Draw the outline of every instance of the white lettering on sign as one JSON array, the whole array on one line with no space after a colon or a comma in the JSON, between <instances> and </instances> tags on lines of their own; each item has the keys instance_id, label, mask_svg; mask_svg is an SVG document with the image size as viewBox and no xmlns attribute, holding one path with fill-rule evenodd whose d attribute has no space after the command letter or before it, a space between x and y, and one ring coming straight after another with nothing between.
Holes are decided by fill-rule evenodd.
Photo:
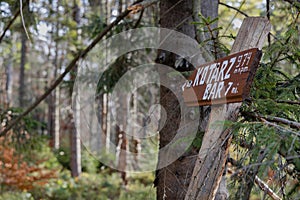
<instances>
[{"instance_id":1,"label":"white lettering on sign","mask_svg":"<svg viewBox=\"0 0 300 200\"><path fill-rule=\"evenodd\" d=\"M186 87L190 88L192 86L192 82L194 82L190 80L189 82L188 80Z\"/></svg>"},{"instance_id":2,"label":"white lettering on sign","mask_svg":"<svg viewBox=\"0 0 300 200\"><path fill-rule=\"evenodd\" d=\"M201 73L203 70L203 68L199 68L197 71L196 77L195 77L193 86L195 86L199 85L199 81L200 77L199 79Z\"/></svg>"},{"instance_id":3,"label":"white lettering on sign","mask_svg":"<svg viewBox=\"0 0 300 200\"><path fill-rule=\"evenodd\" d=\"M232 94L233 93L237 93L237 89L236 87L234 91L232 87L233 86L233 82L229 82L227 86L224 88L225 83L223 82L225 81L220 81L222 82L214 82L213 84L211 83L206 86L204 94L202 100L211 100L221 98L224 96L226 96L231 89Z\"/></svg>"},{"instance_id":4,"label":"white lettering on sign","mask_svg":"<svg viewBox=\"0 0 300 200\"><path fill-rule=\"evenodd\" d=\"M223 81L224 79L224 71L228 64L228 60L224 60L226 61L223 61L219 74L218 80L219 80Z\"/></svg>"},{"instance_id":5,"label":"white lettering on sign","mask_svg":"<svg viewBox=\"0 0 300 200\"><path fill-rule=\"evenodd\" d=\"M193 84L190 82L185 83L185 87L189 88L192 84L193 87L201 85L207 84L203 95L203 100L211 100L215 99L220 98L227 95L229 91L233 91L232 88L233 82L229 82L227 86L225 87L224 79L225 80L226 80L230 78L230 73L237 60L239 66L242 60L243 56L239 56L238 60L237 57L233 57L229 60L225 60L221 63L214 63L198 69L196 75L194 79ZM184 91L184 86L183 89Z\"/></svg>"},{"instance_id":6,"label":"white lettering on sign","mask_svg":"<svg viewBox=\"0 0 300 200\"><path fill-rule=\"evenodd\" d=\"M212 63L214 64L210 65L210 69L209 67L210 71L209 75L207 79L207 83L211 83L211 79L213 71L215 71L216 67L216 63Z\"/></svg>"},{"instance_id":7,"label":"white lettering on sign","mask_svg":"<svg viewBox=\"0 0 300 200\"><path fill-rule=\"evenodd\" d=\"M210 84L213 80L215 82L220 80L218 80L219 74L219 69L220 63L216 63L214 66L212 75L209 82Z\"/></svg>"},{"instance_id":8,"label":"white lettering on sign","mask_svg":"<svg viewBox=\"0 0 300 200\"><path fill-rule=\"evenodd\" d=\"M261 56L261 51L253 48L240 52L234 54L200 66L191 75L186 83L182 86L183 93L185 101L190 105L210 105L214 103L220 104L220 103L230 102L228 103L239 102L243 100L249 94L250 88L249 88L253 79L253 75L258 66L258 63ZM192 92L197 92L196 99L192 97ZM250 68L253 71L250 74ZM214 100L214 102L210 102Z\"/></svg>"},{"instance_id":9,"label":"white lettering on sign","mask_svg":"<svg viewBox=\"0 0 300 200\"><path fill-rule=\"evenodd\" d=\"M243 57L243 55L239 55L241 56L238 56L237 63L238 63L236 67L236 68L240 67L241 62Z\"/></svg>"},{"instance_id":10,"label":"white lettering on sign","mask_svg":"<svg viewBox=\"0 0 300 200\"><path fill-rule=\"evenodd\" d=\"M222 90L223 92L224 85L224 81L220 81L222 82L216 82L212 84L208 84L206 87L203 97L203 100L215 99L223 97L221 95Z\"/></svg>"},{"instance_id":11,"label":"white lettering on sign","mask_svg":"<svg viewBox=\"0 0 300 200\"><path fill-rule=\"evenodd\" d=\"M244 65L244 63L247 59L247 63L245 65L248 66L252 55L252 52L248 52L250 53L246 53L244 54L245 58L243 64Z\"/></svg>"},{"instance_id":12,"label":"white lettering on sign","mask_svg":"<svg viewBox=\"0 0 300 200\"><path fill-rule=\"evenodd\" d=\"M236 59L236 57L234 57L230 59L230 62L231 64L228 70L227 71L225 76L224 79L225 80L230 78L230 74L229 74L231 69L235 63Z\"/></svg>"},{"instance_id":13,"label":"white lettering on sign","mask_svg":"<svg viewBox=\"0 0 300 200\"><path fill-rule=\"evenodd\" d=\"M195 73L196 73L192 80L187 81L182 87L182 91L186 88L194 87L198 87L200 86L204 88L201 91L202 96L202 100L212 100L226 97L227 95L239 93L238 84L239 86L238 79L234 78L232 81L230 77L235 75L233 74L241 74L249 71L249 64L254 52L248 52L236 54L235 56L229 56L226 58L221 59L213 63L207 64L202 67L198 68Z\"/></svg>"},{"instance_id":14,"label":"white lettering on sign","mask_svg":"<svg viewBox=\"0 0 300 200\"><path fill-rule=\"evenodd\" d=\"M227 95L233 84L233 82L229 82L227 88L225 92L225 97Z\"/></svg>"},{"instance_id":15,"label":"white lettering on sign","mask_svg":"<svg viewBox=\"0 0 300 200\"><path fill-rule=\"evenodd\" d=\"M206 87L203 97L203 100L207 100L208 98L208 94L209 96L210 89L212 85L210 84L209 83Z\"/></svg>"},{"instance_id":16,"label":"white lettering on sign","mask_svg":"<svg viewBox=\"0 0 300 200\"><path fill-rule=\"evenodd\" d=\"M206 66L203 71L203 73L201 77L200 84L201 85L203 85L204 84L208 69L209 69L209 66Z\"/></svg>"}]
</instances>

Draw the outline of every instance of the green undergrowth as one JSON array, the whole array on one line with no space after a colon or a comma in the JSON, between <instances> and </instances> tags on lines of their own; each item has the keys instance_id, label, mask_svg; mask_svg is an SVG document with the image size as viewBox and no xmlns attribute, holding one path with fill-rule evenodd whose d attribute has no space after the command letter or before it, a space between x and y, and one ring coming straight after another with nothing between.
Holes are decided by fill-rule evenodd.
<instances>
[{"instance_id":1,"label":"green undergrowth","mask_svg":"<svg viewBox=\"0 0 300 200\"><path fill-rule=\"evenodd\" d=\"M38 186L29 191L1 191L0 200L41 200L39 199L48 200L67 200L72 199L79 200L83 200L87 199L92 200L118 200L147 199L151 200L156 199L155 194L155 189L152 185L154 173L145 173L129 175L128 178L129 182L127 186L123 186L121 181L120 174L116 172L112 173L106 172L94 174L84 173L78 178L71 178L69 171L65 170L59 174L60 177L50 180L45 186Z\"/></svg>"}]
</instances>

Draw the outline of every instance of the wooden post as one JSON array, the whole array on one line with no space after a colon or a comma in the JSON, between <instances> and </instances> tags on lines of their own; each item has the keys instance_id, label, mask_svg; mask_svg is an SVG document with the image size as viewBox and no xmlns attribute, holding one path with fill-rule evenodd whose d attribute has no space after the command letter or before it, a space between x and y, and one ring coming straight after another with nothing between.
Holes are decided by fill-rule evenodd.
<instances>
[{"instance_id":1,"label":"wooden post","mask_svg":"<svg viewBox=\"0 0 300 200\"><path fill-rule=\"evenodd\" d=\"M192 178L186 195L185 200L203 199L208 200L214 199L220 183L224 169L232 136L230 129L222 129L224 127L216 126L216 122L225 120L236 121L241 103L231 103L233 104L216 105L212 106L212 109L209 122L208 127L204 136L201 148L199 152L193 172ZM265 18L257 17L249 17L244 20L231 51L231 54L248 49L253 48L261 49L265 39L271 28L269 21Z\"/></svg>"}]
</instances>

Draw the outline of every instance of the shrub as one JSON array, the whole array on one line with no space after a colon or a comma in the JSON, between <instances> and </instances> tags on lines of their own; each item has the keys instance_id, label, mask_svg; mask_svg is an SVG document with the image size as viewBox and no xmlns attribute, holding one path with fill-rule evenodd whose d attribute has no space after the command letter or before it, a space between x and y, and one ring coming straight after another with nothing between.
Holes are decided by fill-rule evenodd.
<instances>
[{"instance_id":1,"label":"shrub","mask_svg":"<svg viewBox=\"0 0 300 200\"><path fill-rule=\"evenodd\" d=\"M7 186L18 189L23 190L27 190L31 189L36 185L43 185L47 183L49 179L55 177L56 171L54 170L48 170L42 166L39 165L45 161L41 160L34 163L32 162L30 163L24 160L24 156L17 154L15 149L4 142L3 137L0 141L2 144L0 147L0 184L3 186Z\"/></svg>"}]
</instances>

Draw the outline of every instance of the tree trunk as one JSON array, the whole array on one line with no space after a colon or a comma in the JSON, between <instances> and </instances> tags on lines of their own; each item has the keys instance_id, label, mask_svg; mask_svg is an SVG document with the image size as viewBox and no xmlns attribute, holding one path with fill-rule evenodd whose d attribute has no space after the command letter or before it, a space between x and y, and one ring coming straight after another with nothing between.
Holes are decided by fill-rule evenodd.
<instances>
[{"instance_id":1,"label":"tree trunk","mask_svg":"<svg viewBox=\"0 0 300 200\"><path fill-rule=\"evenodd\" d=\"M5 108L9 108L12 104L12 96L13 82L12 77L13 79L13 57L15 50L15 37L13 36L12 46L11 49L10 54L10 58L8 59L8 63L7 63L5 72L6 74L6 84L5 88L6 92L5 107Z\"/></svg>"},{"instance_id":2,"label":"tree trunk","mask_svg":"<svg viewBox=\"0 0 300 200\"><path fill-rule=\"evenodd\" d=\"M129 152L133 152L132 153L133 158L130 159L132 159L132 163L131 163L134 170L138 170L139 168L139 162L138 164L139 157L140 141L138 137L137 129L135 125L132 125L131 132L132 130L132 136L129 141ZM135 91L132 96L133 100L132 101L132 107L131 118L130 120L135 123L137 123L138 119L137 115L138 113L137 108L138 98L137 100L138 95L137 91Z\"/></svg>"},{"instance_id":3,"label":"tree trunk","mask_svg":"<svg viewBox=\"0 0 300 200\"><path fill-rule=\"evenodd\" d=\"M53 137L54 143L54 148L57 149L60 147L60 106L59 108L60 102L60 89L58 86L55 91L54 97L55 95L54 102L55 107L54 112L54 139Z\"/></svg>"},{"instance_id":4,"label":"tree trunk","mask_svg":"<svg viewBox=\"0 0 300 200\"><path fill-rule=\"evenodd\" d=\"M7 108L11 106L12 100L12 57L13 59L12 55L11 58L9 60L7 65L6 66L6 85L5 90L6 88L6 94L5 107Z\"/></svg>"},{"instance_id":5,"label":"tree trunk","mask_svg":"<svg viewBox=\"0 0 300 200\"><path fill-rule=\"evenodd\" d=\"M51 143L50 141L51 146L55 149L58 149L60 144L59 131L60 127L59 120L59 104L60 88L58 87L49 95L48 108L48 134L49 134L51 138ZM53 77L50 75L51 78L49 82L52 84L52 81L57 78L58 71L60 67L58 60L59 52L59 46L57 41L52 41L55 42L55 55L53 60L54 72L50 71L51 75L53 72ZM56 28L53 27L53 32L55 32L55 38L58 38L59 32L58 34L59 28L59 16L60 15L56 14L56 22L55 26ZM60 5L58 1L57 4L53 9L55 9L58 14L59 11L59 7Z\"/></svg>"},{"instance_id":6,"label":"tree trunk","mask_svg":"<svg viewBox=\"0 0 300 200\"><path fill-rule=\"evenodd\" d=\"M73 129L71 135L71 171L72 177L75 177L80 176L81 172L81 152L80 131L80 103L75 100L73 103L73 120L74 124ZM74 11L73 19L77 24L79 28L80 22L80 9L76 1L77 0L74 0L74 4L73 13ZM75 93L74 99L80 98L80 94L77 93L80 91L73 91L73 93ZM81 40L80 35L80 31L82 31L78 28L77 32L78 41L80 41ZM73 72L76 73L78 68L78 66L74 67ZM75 76L71 77L72 80L75 81Z\"/></svg>"},{"instance_id":7,"label":"tree trunk","mask_svg":"<svg viewBox=\"0 0 300 200\"><path fill-rule=\"evenodd\" d=\"M73 129L71 133L71 173L72 177L76 177L80 176L81 172L81 151L80 132L80 103L76 102L74 102L73 105ZM79 94L76 95L79 96ZM76 98L78 97L73 97Z\"/></svg>"},{"instance_id":8,"label":"tree trunk","mask_svg":"<svg viewBox=\"0 0 300 200\"><path fill-rule=\"evenodd\" d=\"M128 113L127 102L128 98L128 94L124 92L120 92L118 99L117 118L117 126L119 126L117 133L116 131L116 136L118 139L118 144L117 149L119 149L119 152L117 152L118 160L118 169L120 172L122 180L124 185L127 185L127 180L126 176L127 176L126 172L127 166L127 151L126 153L127 147L127 138L126 136L128 128L127 123Z\"/></svg>"},{"instance_id":9,"label":"tree trunk","mask_svg":"<svg viewBox=\"0 0 300 200\"><path fill-rule=\"evenodd\" d=\"M157 199L184 199L187 191L196 159L196 156L199 149L197 146L191 147L177 160L166 167L157 170L154 183L157 188ZM160 18L161 27L176 30L198 40L202 40L205 36L199 36L197 33L196 27L190 23L197 20L197 15L203 2L198 2L190 0L183 1L165 0L160 2L160 12L161 20ZM160 132L160 142L159 147L160 149L169 144L175 136L181 120L181 112L178 100L174 93L171 92L168 88L161 86L160 91L160 103L167 113L167 118L164 126ZM201 133L203 133L208 119L207 114L203 114L210 110L206 107L201 109L202 113L200 125L197 136L201 138ZM159 63L169 66L174 67L176 56L171 53L165 53L167 56L164 61ZM218 2L214 1L209 9L213 9L217 13ZM166 158L159 154L158 167ZM160 57L163 52L159 52L158 58ZM161 78L168 78L165 76Z\"/></svg>"},{"instance_id":10,"label":"tree trunk","mask_svg":"<svg viewBox=\"0 0 300 200\"><path fill-rule=\"evenodd\" d=\"M20 68L19 85L19 103L20 107L24 107L26 105L25 102L25 90L26 92L25 83L25 66L26 62L27 46L27 37L24 31L21 36L21 57Z\"/></svg>"},{"instance_id":11,"label":"tree trunk","mask_svg":"<svg viewBox=\"0 0 300 200\"><path fill-rule=\"evenodd\" d=\"M107 100L108 96L107 93L104 93L102 96L102 108L101 121L102 133L101 137L102 135L101 144L103 149L105 149L107 144L106 145L107 135L107 120L108 104L107 106L108 102L108 98Z\"/></svg>"}]
</instances>

